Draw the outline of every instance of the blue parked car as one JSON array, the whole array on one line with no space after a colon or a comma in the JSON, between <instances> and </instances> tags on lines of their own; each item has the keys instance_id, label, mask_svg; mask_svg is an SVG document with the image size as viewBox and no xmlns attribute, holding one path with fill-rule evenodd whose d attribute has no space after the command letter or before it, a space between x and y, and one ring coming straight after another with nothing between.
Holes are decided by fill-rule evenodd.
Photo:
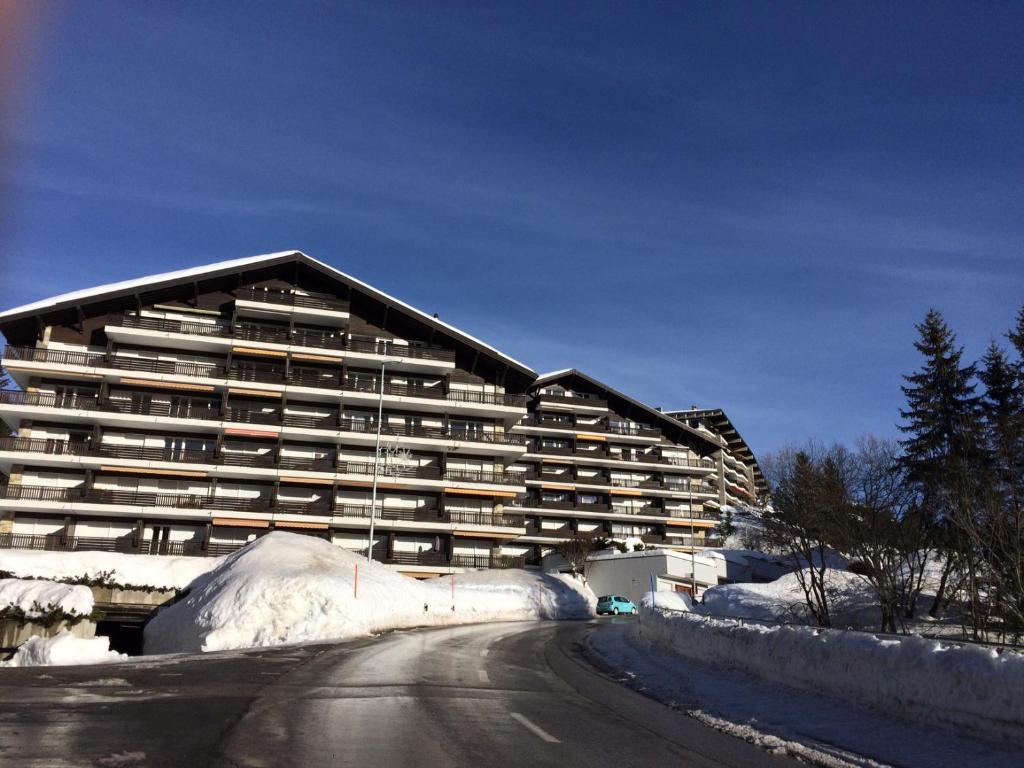
<instances>
[{"instance_id":1,"label":"blue parked car","mask_svg":"<svg viewBox=\"0 0 1024 768\"><path fill-rule=\"evenodd\" d=\"M607 614L617 615L622 614L637 614L637 609L634 603L626 598L614 595L607 595L599 597L596 610L598 615Z\"/></svg>"}]
</instances>

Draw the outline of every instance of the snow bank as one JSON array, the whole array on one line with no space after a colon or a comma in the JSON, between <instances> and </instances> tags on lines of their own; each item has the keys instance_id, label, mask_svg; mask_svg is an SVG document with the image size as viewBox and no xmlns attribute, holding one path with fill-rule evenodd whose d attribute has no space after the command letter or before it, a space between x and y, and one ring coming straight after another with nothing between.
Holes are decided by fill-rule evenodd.
<instances>
[{"instance_id":1,"label":"snow bank","mask_svg":"<svg viewBox=\"0 0 1024 768\"><path fill-rule=\"evenodd\" d=\"M109 650L109 640L106 636L86 639L75 637L69 632L65 630L50 639L34 636L19 647L13 658L6 662L0 662L0 667L55 666L78 665L115 662L127 659L125 655Z\"/></svg>"},{"instance_id":2,"label":"snow bank","mask_svg":"<svg viewBox=\"0 0 1024 768\"><path fill-rule=\"evenodd\" d=\"M1024 654L971 645L957 645L916 637L879 637L869 633L787 626L741 625L731 621L644 609L637 626L641 637L678 655L718 667L742 670L758 677L927 722L938 722L1012 739L1024 739Z\"/></svg>"},{"instance_id":3,"label":"snow bank","mask_svg":"<svg viewBox=\"0 0 1024 768\"><path fill-rule=\"evenodd\" d=\"M641 599L641 607L650 608L654 607L671 611L686 612L692 612L695 610L692 598L686 593L671 591L665 591L653 592L647 591Z\"/></svg>"},{"instance_id":4,"label":"snow bank","mask_svg":"<svg viewBox=\"0 0 1024 768\"><path fill-rule=\"evenodd\" d=\"M769 583L738 583L712 587L703 594L703 604L707 612L716 616L772 621L805 621L809 618L804 596L796 573L789 573ZM849 571L829 569L826 576L826 589L830 599L829 607L836 622L850 626L878 626L880 611L876 593L863 578Z\"/></svg>"},{"instance_id":5,"label":"snow bank","mask_svg":"<svg viewBox=\"0 0 1024 768\"><path fill-rule=\"evenodd\" d=\"M68 614L87 616L93 611L94 603L92 591L86 586L61 584L44 580L0 579L0 611L10 607L20 608L30 619L42 615L44 609L56 607Z\"/></svg>"},{"instance_id":6,"label":"snow bank","mask_svg":"<svg viewBox=\"0 0 1024 768\"><path fill-rule=\"evenodd\" d=\"M224 559L214 570L196 579L185 599L160 611L145 628L146 653L209 651L355 637L392 629L501 620L584 618L593 615L595 600L589 590L569 577L514 570L476 572L419 582L320 539L274 531ZM358 569L358 595L353 592L357 565Z\"/></svg>"},{"instance_id":7,"label":"snow bank","mask_svg":"<svg viewBox=\"0 0 1024 768\"><path fill-rule=\"evenodd\" d=\"M216 567L225 558L152 556L107 552L57 552L13 549L0 551L0 571L10 572L17 576L61 580L73 579L81 576L94 577L103 572L113 572L112 580L120 584L144 586L151 586L158 589L182 589L198 576Z\"/></svg>"}]
</instances>

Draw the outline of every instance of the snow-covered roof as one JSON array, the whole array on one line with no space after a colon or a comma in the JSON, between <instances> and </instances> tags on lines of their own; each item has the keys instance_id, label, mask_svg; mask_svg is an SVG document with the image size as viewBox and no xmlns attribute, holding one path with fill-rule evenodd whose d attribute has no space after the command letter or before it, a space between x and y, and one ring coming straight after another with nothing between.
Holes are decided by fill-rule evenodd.
<instances>
[{"instance_id":1,"label":"snow-covered roof","mask_svg":"<svg viewBox=\"0 0 1024 768\"><path fill-rule=\"evenodd\" d=\"M293 259L307 263L328 275L346 282L379 299L392 304L426 323L490 353L531 376L535 375L534 371L524 364L461 330L432 316L345 273L300 251L284 251L246 257L152 275L70 292L0 312L0 323L25 316L101 298L109 294L127 292L137 289L150 289L158 285L180 282L217 273L229 273L236 270Z\"/></svg>"},{"instance_id":2,"label":"snow-covered roof","mask_svg":"<svg viewBox=\"0 0 1024 768\"><path fill-rule=\"evenodd\" d=\"M0 312L0 321L14 317L56 308L62 305L81 302L102 297L107 294L152 286L155 283L174 282L204 275L211 272L228 271L294 255L300 252L286 251L230 260L112 283L90 288L73 291Z\"/></svg>"}]
</instances>

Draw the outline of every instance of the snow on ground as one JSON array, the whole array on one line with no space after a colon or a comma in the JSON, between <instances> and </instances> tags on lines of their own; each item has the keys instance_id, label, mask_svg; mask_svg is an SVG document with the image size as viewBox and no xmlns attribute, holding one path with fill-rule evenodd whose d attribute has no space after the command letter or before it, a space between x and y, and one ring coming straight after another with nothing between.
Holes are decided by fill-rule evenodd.
<instances>
[{"instance_id":1,"label":"snow on ground","mask_svg":"<svg viewBox=\"0 0 1024 768\"><path fill-rule=\"evenodd\" d=\"M20 608L30 618L38 617L49 608L58 608L69 614L87 616L93 611L94 603L92 591L86 586L61 584L45 580L0 579L0 611L10 607Z\"/></svg>"},{"instance_id":2,"label":"snow on ground","mask_svg":"<svg viewBox=\"0 0 1024 768\"><path fill-rule=\"evenodd\" d=\"M809 618L804 595L796 573L789 573L769 583L736 583L712 587L703 594L703 605L707 612L716 616L744 618L768 621L785 621L806 622ZM829 607L836 625L856 627L878 626L880 618L880 608L874 591L863 577L844 570L828 569L826 579L826 588L830 598Z\"/></svg>"},{"instance_id":3,"label":"snow on ground","mask_svg":"<svg viewBox=\"0 0 1024 768\"><path fill-rule=\"evenodd\" d=\"M317 538L275 531L224 559L214 570L197 578L184 599L160 611L145 628L146 653L211 651L363 636L392 629L477 622L532 619L585 618L593 615L595 599L588 589L572 578L519 570L482 571L419 582ZM358 565L358 594L353 593Z\"/></svg>"},{"instance_id":4,"label":"snow on ground","mask_svg":"<svg viewBox=\"0 0 1024 768\"><path fill-rule=\"evenodd\" d=\"M640 603L642 607L649 608L657 607L672 611L685 612L692 612L697 610L690 595L681 592L669 591L652 592L648 591L643 596Z\"/></svg>"},{"instance_id":5,"label":"snow on ground","mask_svg":"<svg viewBox=\"0 0 1024 768\"><path fill-rule=\"evenodd\" d=\"M591 636L589 644L600 661L631 686L714 727L774 751L791 754L817 766L874 766L888 764L914 768L962 768L966 766L986 766L990 768L1017 768L1020 764L1019 748L1012 744L986 741L928 724L916 723L853 704L846 700L800 690L757 678L736 669L712 667L700 661L685 658L649 644L636 634L637 622L631 621L603 628Z\"/></svg>"},{"instance_id":6,"label":"snow on ground","mask_svg":"<svg viewBox=\"0 0 1024 768\"><path fill-rule=\"evenodd\" d=\"M182 589L198 576L216 567L225 558L213 557L187 557L153 556L107 552L65 552L11 549L0 551L0 571L10 572L19 577L29 577L59 580L74 579L81 576L94 577L101 573L113 571L112 580L117 583L152 587L160 589Z\"/></svg>"},{"instance_id":7,"label":"snow on ground","mask_svg":"<svg viewBox=\"0 0 1024 768\"><path fill-rule=\"evenodd\" d=\"M892 715L966 729L996 737L1024 740L1024 654L965 644L958 645L919 637L878 636L865 632L826 630L801 626L767 626L703 617L696 614L645 609L641 613L638 632L640 639L685 658L724 669L739 670L773 682L887 711Z\"/></svg>"},{"instance_id":8,"label":"snow on ground","mask_svg":"<svg viewBox=\"0 0 1024 768\"><path fill-rule=\"evenodd\" d=\"M66 630L49 639L34 635L20 647L9 661L0 662L0 667L54 666L77 665L116 662L126 660L127 656L110 650L108 637L78 638Z\"/></svg>"}]
</instances>

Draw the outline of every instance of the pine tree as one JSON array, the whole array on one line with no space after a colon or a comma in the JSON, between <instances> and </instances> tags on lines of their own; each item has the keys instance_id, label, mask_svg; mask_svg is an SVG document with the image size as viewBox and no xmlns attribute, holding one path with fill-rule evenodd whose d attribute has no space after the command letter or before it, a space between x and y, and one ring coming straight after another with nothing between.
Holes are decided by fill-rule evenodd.
<instances>
[{"instance_id":1,"label":"pine tree","mask_svg":"<svg viewBox=\"0 0 1024 768\"><path fill-rule=\"evenodd\" d=\"M906 462L913 478L924 485L926 490L941 490L945 476L961 462L976 457L979 437L979 398L975 396L976 365L961 366L963 349L956 346L956 338L937 310L929 310L923 322L916 326L920 337L914 345L924 358L924 364L917 373L903 377L908 385L901 388L907 399L908 408L900 414L908 422L899 429L910 436L902 443Z\"/></svg>"},{"instance_id":2,"label":"pine tree","mask_svg":"<svg viewBox=\"0 0 1024 768\"><path fill-rule=\"evenodd\" d=\"M1016 327L1008 333L1007 337L1012 343L1018 354L1018 371L1024 372L1024 305L1018 310Z\"/></svg>"},{"instance_id":3,"label":"pine tree","mask_svg":"<svg viewBox=\"0 0 1024 768\"><path fill-rule=\"evenodd\" d=\"M979 398L975 396L976 366L961 364L963 351L939 312L933 309L928 312L923 322L916 327L920 337L914 346L925 360L919 372L904 377L908 385L901 387L909 406L900 413L907 423L899 427L909 437L901 442L904 450L904 461L910 478L919 488L921 508L926 511L921 521L929 527L931 540L946 556L946 562L931 614L936 617L944 598L947 580L965 546L961 536L951 520L955 515L966 514L970 496L969 485L977 476L981 439Z\"/></svg>"},{"instance_id":4,"label":"pine tree","mask_svg":"<svg viewBox=\"0 0 1024 768\"><path fill-rule=\"evenodd\" d=\"M1022 437L1022 413L1024 409L1024 390L1018 368L996 343L992 341L983 357L979 378L986 389L980 400L980 407L986 434L985 446L989 459L989 465L1005 478L1020 470L1022 457Z\"/></svg>"}]
</instances>

